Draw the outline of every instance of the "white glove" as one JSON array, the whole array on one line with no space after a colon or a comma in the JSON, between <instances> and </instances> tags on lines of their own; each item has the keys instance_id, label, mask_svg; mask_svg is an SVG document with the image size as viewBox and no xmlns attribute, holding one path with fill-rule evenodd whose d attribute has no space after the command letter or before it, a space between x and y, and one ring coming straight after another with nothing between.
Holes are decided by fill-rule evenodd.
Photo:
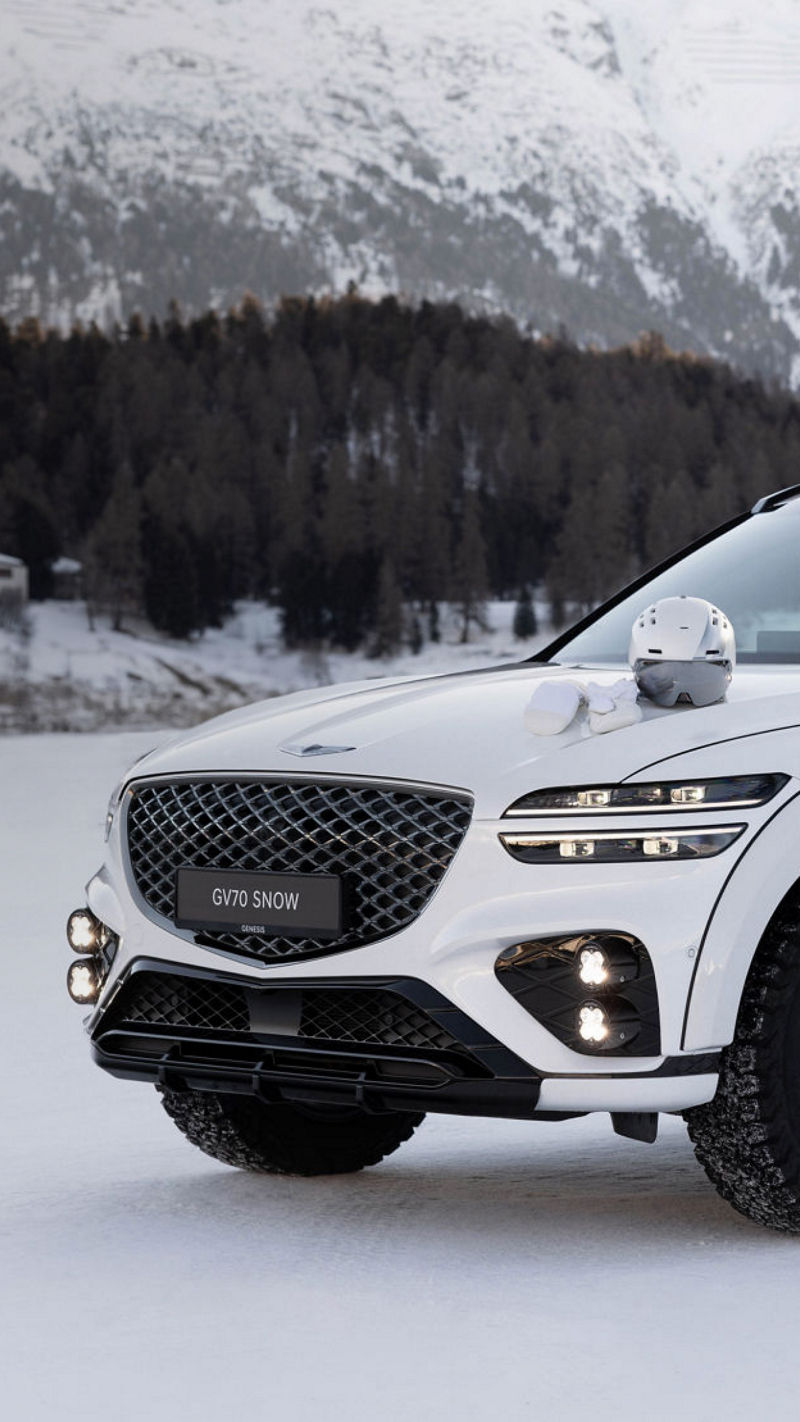
<instances>
[{"instance_id":1,"label":"white glove","mask_svg":"<svg viewBox=\"0 0 800 1422\"><path fill-rule=\"evenodd\" d=\"M624 678L619 680L610 687L604 687L591 682L583 688L589 712L589 725L592 734L602 734L635 724L642 720L642 711L637 701L638 690L635 678Z\"/></svg>"},{"instance_id":2,"label":"white glove","mask_svg":"<svg viewBox=\"0 0 800 1422\"><path fill-rule=\"evenodd\" d=\"M637 701L638 689L633 677L620 679L609 688L592 682L585 684L568 681L544 681L536 687L524 712L524 723L527 730L536 735L557 735L566 729L574 720L583 705L587 707L589 728L592 734L603 734L635 724L642 719L642 711Z\"/></svg>"},{"instance_id":3,"label":"white glove","mask_svg":"<svg viewBox=\"0 0 800 1422\"><path fill-rule=\"evenodd\" d=\"M571 682L553 681L543 681L536 687L524 712L524 723L527 730L536 735L555 735L566 729L574 719L582 705L582 694L579 686Z\"/></svg>"}]
</instances>

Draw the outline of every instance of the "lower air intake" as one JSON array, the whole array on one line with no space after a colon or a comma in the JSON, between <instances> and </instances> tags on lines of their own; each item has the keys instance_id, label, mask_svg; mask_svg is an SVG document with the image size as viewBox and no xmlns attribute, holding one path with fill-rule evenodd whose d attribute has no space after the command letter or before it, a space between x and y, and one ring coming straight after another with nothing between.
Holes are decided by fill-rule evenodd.
<instances>
[{"instance_id":1,"label":"lower air intake","mask_svg":"<svg viewBox=\"0 0 800 1422\"><path fill-rule=\"evenodd\" d=\"M459 1042L426 1012L390 990L367 988L261 989L270 996L290 994L301 999L296 1029L286 1032L298 1040L365 1046L384 1046L416 1051L464 1051ZM143 972L133 975L113 1009L115 1029L126 1026L159 1030L172 1028L251 1035L250 1000L259 998L259 989L248 991L236 985L182 976Z\"/></svg>"}]
</instances>

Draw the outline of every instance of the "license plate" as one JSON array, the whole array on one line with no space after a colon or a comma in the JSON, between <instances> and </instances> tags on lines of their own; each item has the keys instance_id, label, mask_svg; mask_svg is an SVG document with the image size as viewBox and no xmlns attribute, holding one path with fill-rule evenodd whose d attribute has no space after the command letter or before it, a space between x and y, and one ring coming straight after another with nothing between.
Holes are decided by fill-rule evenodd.
<instances>
[{"instance_id":1,"label":"license plate","mask_svg":"<svg viewBox=\"0 0 800 1422\"><path fill-rule=\"evenodd\" d=\"M342 933L342 898L340 877L332 875L287 874L183 868L176 872L176 925L183 928L263 935L276 934L290 938L335 938Z\"/></svg>"}]
</instances>

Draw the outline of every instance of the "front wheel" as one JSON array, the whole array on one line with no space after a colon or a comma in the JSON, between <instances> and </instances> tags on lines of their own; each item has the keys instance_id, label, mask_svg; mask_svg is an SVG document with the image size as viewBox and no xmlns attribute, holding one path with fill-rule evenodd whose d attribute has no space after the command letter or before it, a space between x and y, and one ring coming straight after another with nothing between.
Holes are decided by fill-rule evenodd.
<instances>
[{"instance_id":1,"label":"front wheel","mask_svg":"<svg viewBox=\"0 0 800 1422\"><path fill-rule=\"evenodd\" d=\"M800 1234L800 915L796 901L780 909L763 936L746 981L733 1042L723 1053L719 1085L713 1101L684 1113L696 1155L719 1192L737 1211L774 1230Z\"/></svg>"},{"instance_id":2,"label":"front wheel","mask_svg":"<svg viewBox=\"0 0 800 1422\"><path fill-rule=\"evenodd\" d=\"M158 1087L165 1110L189 1141L210 1156L235 1167L256 1172L307 1176L353 1172L377 1164L409 1138L424 1118L422 1114L399 1112L372 1115L356 1107L265 1103L254 1097L174 1090Z\"/></svg>"}]
</instances>

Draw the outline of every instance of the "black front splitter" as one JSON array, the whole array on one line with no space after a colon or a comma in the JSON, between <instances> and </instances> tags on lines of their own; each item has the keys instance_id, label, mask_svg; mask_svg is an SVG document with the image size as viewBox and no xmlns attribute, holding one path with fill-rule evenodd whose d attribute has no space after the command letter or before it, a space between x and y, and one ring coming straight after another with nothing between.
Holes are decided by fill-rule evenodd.
<instances>
[{"instance_id":1,"label":"black front splitter","mask_svg":"<svg viewBox=\"0 0 800 1422\"><path fill-rule=\"evenodd\" d=\"M439 1053L435 1061L425 1057L317 1051L276 1041L240 1043L222 1039L164 1037L119 1031L106 1033L91 1045L95 1062L115 1077L151 1082L175 1089L254 1095L271 1102L307 1102L357 1105L369 1111L436 1112L529 1120L535 1115L542 1079L532 1072L518 1077L467 1076L458 1062Z\"/></svg>"}]
</instances>

